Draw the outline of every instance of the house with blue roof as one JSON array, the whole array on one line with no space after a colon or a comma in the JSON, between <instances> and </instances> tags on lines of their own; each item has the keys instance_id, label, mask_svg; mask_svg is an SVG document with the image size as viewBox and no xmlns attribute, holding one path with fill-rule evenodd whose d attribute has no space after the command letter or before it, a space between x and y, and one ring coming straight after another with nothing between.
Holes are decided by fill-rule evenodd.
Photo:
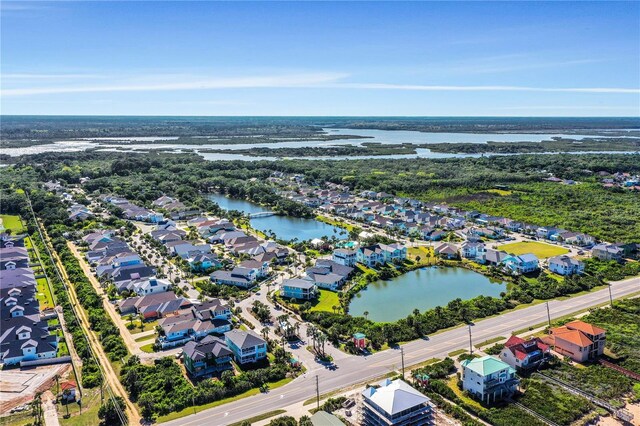
<instances>
[{"instance_id":1,"label":"house with blue roof","mask_svg":"<svg viewBox=\"0 0 640 426\"><path fill-rule=\"evenodd\" d=\"M528 253L529 254L515 255L510 255L506 257L502 260L502 264L505 270L514 275L520 275L529 273L535 271L539 269L539 260L535 255Z\"/></svg>"}]
</instances>

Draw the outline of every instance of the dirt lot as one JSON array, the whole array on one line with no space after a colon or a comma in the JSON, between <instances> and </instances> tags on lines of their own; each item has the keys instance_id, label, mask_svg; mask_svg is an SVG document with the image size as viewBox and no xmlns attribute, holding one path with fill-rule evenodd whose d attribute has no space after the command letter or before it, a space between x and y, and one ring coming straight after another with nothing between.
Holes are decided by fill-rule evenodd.
<instances>
[{"instance_id":1,"label":"dirt lot","mask_svg":"<svg viewBox=\"0 0 640 426\"><path fill-rule=\"evenodd\" d=\"M69 374L71 367L68 363L59 365L54 365L23 369L14 369L0 372L0 412L3 415L8 415L11 409L25 404L31 401L37 392L43 392L53 387L55 383L55 375L57 374L64 378Z\"/></svg>"}]
</instances>

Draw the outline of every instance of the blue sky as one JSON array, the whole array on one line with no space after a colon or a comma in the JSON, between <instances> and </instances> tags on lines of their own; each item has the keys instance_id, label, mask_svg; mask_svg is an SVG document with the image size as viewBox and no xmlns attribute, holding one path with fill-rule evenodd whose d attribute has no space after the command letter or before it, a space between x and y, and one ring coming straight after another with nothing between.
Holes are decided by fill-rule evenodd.
<instances>
[{"instance_id":1,"label":"blue sky","mask_svg":"<svg viewBox=\"0 0 640 426\"><path fill-rule=\"evenodd\" d=\"M640 115L640 2L446 2L356 2L352 3L312 2L11 2L3 1L1 18L2 114L218 115L307 115L636 116Z\"/></svg>"}]
</instances>

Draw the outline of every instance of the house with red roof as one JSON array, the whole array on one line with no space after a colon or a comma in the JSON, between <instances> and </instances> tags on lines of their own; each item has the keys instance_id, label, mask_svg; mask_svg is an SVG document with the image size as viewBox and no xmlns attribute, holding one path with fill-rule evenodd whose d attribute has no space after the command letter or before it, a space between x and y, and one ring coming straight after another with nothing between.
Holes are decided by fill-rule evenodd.
<instances>
[{"instance_id":1,"label":"house with red roof","mask_svg":"<svg viewBox=\"0 0 640 426\"><path fill-rule=\"evenodd\" d=\"M509 338L499 356L502 361L519 371L532 369L537 367L550 357L550 346L544 343L538 338L533 338L526 340L514 335Z\"/></svg>"},{"instance_id":2,"label":"house with red roof","mask_svg":"<svg viewBox=\"0 0 640 426\"><path fill-rule=\"evenodd\" d=\"M567 323L563 326L550 329L550 334L543 338L544 343L553 346L555 351L562 355L566 356L577 362L582 362L594 360L603 354L606 341L606 330L588 323L578 320Z\"/></svg>"}]
</instances>

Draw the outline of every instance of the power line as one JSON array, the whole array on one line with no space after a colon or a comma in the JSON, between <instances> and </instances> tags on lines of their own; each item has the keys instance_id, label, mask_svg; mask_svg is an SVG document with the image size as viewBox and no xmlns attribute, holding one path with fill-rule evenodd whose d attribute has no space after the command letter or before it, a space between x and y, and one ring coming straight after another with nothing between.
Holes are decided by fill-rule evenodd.
<instances>
[{"instance_id":1,"label":"power line","mask_svg":"<svg viewBox=\"0 0 640 426\"><path fill-rule=\"evenodd\" d=\"M106 384L106 388L115 410L121 422L121 424L126 425L128 424L127 418L123 411L120 407L111 388L105 378L105 374L102 367L95 354L94 350L88 337L81 325L78 313L74 307L74 303L69 303L70 306L74 314L76 323L79 326L85 340L89 349L89 354L97 366L104 383ZM59 270L52 253L47 244L32 206L27 190L24 191L28 206L34 221L44 247L47 252L52 263L56 274L66 291L69 293L69 289Z\"/></svg>"}]
</instances>

